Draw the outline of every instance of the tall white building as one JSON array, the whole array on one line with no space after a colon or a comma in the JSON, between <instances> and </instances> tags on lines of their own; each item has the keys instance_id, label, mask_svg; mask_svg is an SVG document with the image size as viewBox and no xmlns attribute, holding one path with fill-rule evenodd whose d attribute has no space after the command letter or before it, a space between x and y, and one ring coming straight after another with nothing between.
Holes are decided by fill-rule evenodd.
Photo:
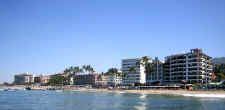
<instances>
[{"instance_id":1,"label":"tall white building","mask_svg":"<svg viewBox=\"0 0 225 110\"><path fill-rule=\"evenodd\" d=\"M144 84L146 83L146 78L145 69L144 65L138 64L137 62L141 59L135 58L137 59L123 59L122 62L122 72L127 74L126 78L124 78L123 83L129 85L134 85L135 83ZM131 72L131 68L134 68L134 72L133 69Z\"/></svg>"}]
</instances>

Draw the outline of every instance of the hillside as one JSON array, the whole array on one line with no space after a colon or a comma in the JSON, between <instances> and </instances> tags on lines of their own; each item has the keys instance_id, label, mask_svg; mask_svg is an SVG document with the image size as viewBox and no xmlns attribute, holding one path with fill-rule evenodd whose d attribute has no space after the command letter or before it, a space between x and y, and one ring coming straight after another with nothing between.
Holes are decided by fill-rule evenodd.
<instances>
[{"instance_id":1,"label":"hillside","mask_svg":"<svg viewBox=\"0 0 225 110\"><path fill-rule=\"evenodd\" d=\"M216 58L213 58L213 63L216 64L225 64L225 57L220 57Z\"/></svg>"}]
</instances>

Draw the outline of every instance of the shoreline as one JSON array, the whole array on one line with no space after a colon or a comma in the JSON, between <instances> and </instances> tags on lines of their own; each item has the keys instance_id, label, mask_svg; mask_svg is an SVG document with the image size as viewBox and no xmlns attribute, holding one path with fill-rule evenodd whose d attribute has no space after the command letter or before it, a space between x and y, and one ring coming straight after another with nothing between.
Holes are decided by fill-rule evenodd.
<instances>
[{"instance_id":1,"label":"shoreline","mask_svg":"<svg viewBox=\"0 0 225 110\"><path fill-rule=\"evenodd\" d=\"M87 88L83 87L77 88L69 87L64 87L63 91L74 92L78 91L83 92L81 91L88 92L94 92L98 93L105 92L109 92L121 94L126 93L144 94L153 94L170 95L184 96L197 97L206 97L211 98L209 97L221 98L225 98L225 91L223 90L218 90L200 91L193 91L181 89L176 90L160 89L153 89L135 90L136 89L128 90L116 89L98 88ZM0 89L13 89L24 90L25 86L19 85L21 86L16 85L18 86L1 86ZM33 90L47 90L43 87L38 87L40 88L32 89Z\"/></svg>"},{"instance_id":2,"label":"shoreline","mask_svg":"<svg viewBox=\"0 0 225 110\"><path fill-rule=\"evenodd\" d=\"M152 89L146 90L111 90L105 89L85 88L78 88L80 89L70 90L64 90L67 91L74 91L74 92L78 91L83 92L81 91L90 92L94 92L98 93L105 92L120 93L118 94L128 93L143 94L148 95L152 94L167 95L186 96L193 97L206 97L211 98L209 97L214 98L212 97L217 98L225 98L225 91L220 90L210 91L196 91L180 90L167 90L163 89L159 90Z\"/></svg>"}]
</instances>

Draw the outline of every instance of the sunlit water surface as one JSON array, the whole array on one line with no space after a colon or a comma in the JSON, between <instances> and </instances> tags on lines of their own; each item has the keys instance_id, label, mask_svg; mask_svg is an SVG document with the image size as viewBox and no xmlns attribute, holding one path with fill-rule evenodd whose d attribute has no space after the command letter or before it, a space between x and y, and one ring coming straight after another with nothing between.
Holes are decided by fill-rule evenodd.
<instances>
[{"instance_id":1,"label":"sunlit water surface","mask_svg":"<svg viewBox=\"0 0 225 110\"><path fill-rule=\"evenodd\" d=\"M117 93L103 92L98 93L92 92L66 92L44 91L0 91L0 110L225 110L225 98L205 98L177 96L167 95L140 94L130 93L120 93L122 94Z\"/></svg>"}]
</instances>

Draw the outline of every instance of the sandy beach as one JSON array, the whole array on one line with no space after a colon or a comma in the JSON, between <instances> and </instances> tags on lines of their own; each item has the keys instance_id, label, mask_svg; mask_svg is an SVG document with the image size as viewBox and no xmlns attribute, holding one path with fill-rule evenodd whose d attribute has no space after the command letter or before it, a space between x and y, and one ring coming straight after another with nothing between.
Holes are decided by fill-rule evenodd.
<instances>
[{"instance_id":1,"label":"sandy beach","mask_svg":"<svg viewBox=\"0 0 225 110\"><path fill-rule=\"evenodd\" d=\"M88 88L84 87L76 88L69 88L64 87L64 91L78 91L95 92L100 92L98 93L107 92L112 92L121 94L124 93L128 93L145 94L156 94L173 95L189 96L198 97L212 97L225 98L225 91L223 90L217 90L201 91L193 91L181 89L177 90L158 89L154 89L140 90L128 90L114 89L110 89ZM8 88L13 89L22 89L26 86L3 86L5 87L0 87L0 89L4 89ZM46 88L42 87L44 88L40 87L40 89L35 89L37 90L41 90L41 88L44 90Z\"/></svg>"},{"instance_id":2,"label":"sandy beach","mask_svg":"<svg viewBox=\"0 0 225 110\"><path fill-rule=\"evenodd\" d=\"M81 88L77 89L69 90L70 91L80 91L97 92L110 92L121 93L119 94L124 93L128 93L145 94L156 94L173 95L185 96L200 97L210 97L225 98L225 91L220 90L202 91L197 91L181 90L168 90L162 89L158 90L154 89L153 91L153 89L145 90L114 90L102 89L86 88Z\"/></svg>"}]
</instances>

